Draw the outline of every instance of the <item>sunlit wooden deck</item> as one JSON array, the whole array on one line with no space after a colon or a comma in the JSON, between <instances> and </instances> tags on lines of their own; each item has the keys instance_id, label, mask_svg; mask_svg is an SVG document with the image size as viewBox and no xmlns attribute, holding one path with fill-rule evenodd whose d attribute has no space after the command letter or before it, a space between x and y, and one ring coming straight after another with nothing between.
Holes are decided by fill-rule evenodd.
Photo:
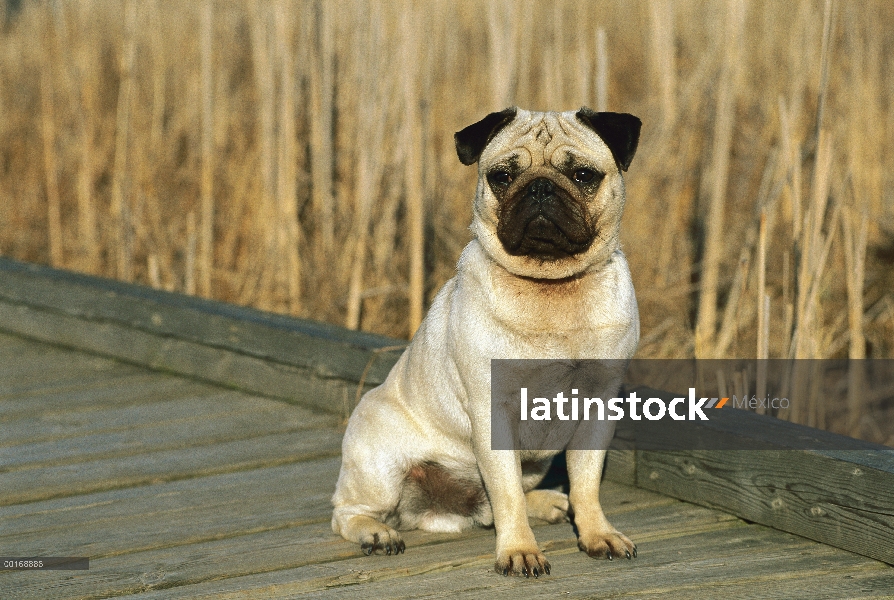
<instances>
[{"instance_id":1,"label":"sunlit wooden deck","mask_svg":"<svg viewBox=\"0 0 894 600\"><path fill-rule=\"evenodd\" d=\"M218 598L359 597L370 598L477 597L774 598L894 597L894 568L883 562L621 482L620 476L605 482L603 503L613 523L639 544L637 560L596 561L578 552L570 525L539 525L534 530L553 567L553 575L535 580L502 577L493 572L494 532L485 528L457 535L408 532L406 555L364 557L357 547L331 534L329 501L338 472L343 416L277 399L9 333L27 325L0 320L0 387L0 554L7 556L89 556L89 571L0 571L0 598ZM865 527L872 546L885 536L894 547L890 516L876 509L876 530Z\"/></svg>"},{"instance_id":2,"label":"sunlit wooden deck","mask_svg":"<svg viewBox=\"0 0 894 600\"><path fill-rule=\"evenodd\" d=\"M553 575L536 582L505 578L492 572L493 531L481 530L458 536L408 533L406 555L367 557L331 533L329 500L339 468L340 419L293 405L7 335L0 335L0 456L2 488L0 500L0 546L7 555L89 556L90 571L3 572L0 578L4 598L100 598L137 594L152 598L333 596L398 597L482 596L501 590L519 598L539 595L653 597L661 593L689 596L768 597L837 597L894 594L894 569L878 562L637 488L606 482L604 502L615 523L637 541L640 552L637 560L593 561L577 551L570 525L542 525L536 533L554 567Z\"/></svg>"}]
</instances>

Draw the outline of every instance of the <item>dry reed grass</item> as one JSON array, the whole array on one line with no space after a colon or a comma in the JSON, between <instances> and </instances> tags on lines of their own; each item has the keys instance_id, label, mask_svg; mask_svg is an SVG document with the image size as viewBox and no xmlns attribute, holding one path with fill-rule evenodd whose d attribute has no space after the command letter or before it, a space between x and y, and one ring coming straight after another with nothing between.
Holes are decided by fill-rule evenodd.
<instances>
[{"instance_id":1,"label":"dry reed grass","mask_svg":"<svg viewBox=\"0 0 894 600\"><path fill-rule=\"evenodd\" d=\"M645 121L644 136L628 178L628 205L621 234L637 286L643 325L640 356L894 357L894 6L887 2L650 0L437 2L203 0L199 2L89 0L52 2L34 0L6 18L0 43L0 254L404 337L414 331L429 300L450 275L467 237L475 175L455 160L451 133L505 104L542 109L573 109L582 105L633 112ZM838 429L883 440L894 433L859 417L868 410L882 410L884 399L861 396L855 373L848 415ZM810 406L788 417L820 426L841 418L823 406ZM800 373L791 385L811 386L810 373ZM721 386L742 390L746 383L733 377Z\"/></svg>"}]
</instances>

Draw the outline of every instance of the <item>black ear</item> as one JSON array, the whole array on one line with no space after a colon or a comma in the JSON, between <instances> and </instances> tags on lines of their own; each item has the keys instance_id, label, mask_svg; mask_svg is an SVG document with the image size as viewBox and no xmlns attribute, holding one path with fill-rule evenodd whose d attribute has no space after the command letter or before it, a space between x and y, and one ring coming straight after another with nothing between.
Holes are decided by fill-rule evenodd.
<instances>
[{"instance_id":1,"label":"black ear","mask_svg":"<svg viewBox=\"0 0 894 600\"><path fill-rule=\"evenodd\" d=\"M577 118L585 125L597 133L609 148L619 167L624 171L628 169L637 148L642 123L640 119L630 114L609 112L596 112L586 107L582 107L576 114Z\"/></svg>"},{"instance_id":2,"label":"black ear","mask_svg":"<svg viewBox=\"0 0 894 600\"><path fill-rule=\"evenodd\" d=\"M499 112L495 112L488 115L481 120L465 128L454 135L458 157L464 165L474 164L479 158L485 147L499 131L514 119L517 111L516 107L511 107Z\"/></svg>"}]
</instances>

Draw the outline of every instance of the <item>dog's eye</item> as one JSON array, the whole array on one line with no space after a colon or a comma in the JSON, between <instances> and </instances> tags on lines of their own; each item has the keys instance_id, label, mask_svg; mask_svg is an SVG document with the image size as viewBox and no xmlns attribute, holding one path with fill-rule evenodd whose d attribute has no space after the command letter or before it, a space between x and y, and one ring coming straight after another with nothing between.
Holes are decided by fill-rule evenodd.
<instances>
[{"instance_id":1,"label":"dog's eye","mask_svg":"<svg viewBox=\"0 0 894 600\"><path fill-rule=\"evenodd\" d=\"M587 183L593 180L596 175L595 171L588 168L581 168L576 170L573 175L574 180L579 183Z\"/></svg>"},{"instance_id":2,"label":"dog's eye","mask_svg":"<svg viewBox=\"0 0 894 600\"><path fill-rule=\"evenodd\" d=\"M495 171L489 174L488 179L492 185L503 186L508 186L512 182L513 178L509 172L500 170L499 171Z\"/></svg>"}]
</instances>

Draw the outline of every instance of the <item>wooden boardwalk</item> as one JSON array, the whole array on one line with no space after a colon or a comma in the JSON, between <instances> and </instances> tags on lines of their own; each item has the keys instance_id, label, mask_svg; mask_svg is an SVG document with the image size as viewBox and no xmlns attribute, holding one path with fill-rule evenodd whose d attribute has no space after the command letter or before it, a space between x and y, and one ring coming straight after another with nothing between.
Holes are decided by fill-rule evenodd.
<instances>
[{"instance_id":1,"label":"wooden boardwalk","mask_svg":"<svg viewBox=\"0 0 894 600\"><path fill-rule=\"evenodd\" d=\"M638 560L592 561L577 550L570 525L538 525L534 532L553 566L553 575L536 580L503 577L493 572L494 531L480 528L460 535L406 533L406 555L362 557L358 547L331 534L329 501L338 472L342 425L339 417L263 397L0 333L0 554L7 556L88 556L89 571L0 571L0 598L289 598L293 597L434 598L544 597L799 598L894 597L894 568L884 563L638 488L607 480L602 503L613 522L639 544Z\"/></svg>"}]
</instances>

